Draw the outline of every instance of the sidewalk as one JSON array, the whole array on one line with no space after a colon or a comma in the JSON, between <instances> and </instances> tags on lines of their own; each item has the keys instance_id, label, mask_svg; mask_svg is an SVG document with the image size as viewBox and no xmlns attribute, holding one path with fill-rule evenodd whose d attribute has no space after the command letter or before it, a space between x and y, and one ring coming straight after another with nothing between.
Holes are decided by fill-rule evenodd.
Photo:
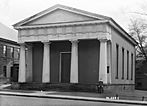
<instances>
[{"instance_id":1,"label":"sidewalk","mask_svg":"<svg viewBox=\"0 0 147 106\"><path fill-rule=\"evenodd\" d=\"M99 94L93 93L73 92L64 92L48 91L31 91L33 92L27 91L18 91L14 90L16 91L12 90L14 91L10 90L1 90L0 92L0 96L20 96L27 97L42 98L55 99L70 100L86 101L95 102L100 102L111 103L124 104L139 105L147 105L147 102L145 101L140 101L124 100L120 100L108 99L100 97L99 98Z\"/></svg>"},{"instance_id":2,"label":"sidewalk","mask_svg":"<svg viewBox=\"0 0 147 106\"><path fill-rule=\"evenodd\" d=\"M147 91L140 91L136 90L131 92L125 91L127 92L121 92L103 91L105 92L101 94L97 93L81 92L72 92L50 91L41 91L25 90L18 90L2 89L10 85L2 85L3 86L0 86L1 90L0 88L0 95L4 95L21 96L31 97L48 98L56 98L69 99L88 100L100 101L111 102L118 102L137 103L135 102L140 103L145 103L147 106ZM114 100L114 96L115 98L117 94L119 98L119 100ZM144 96L144 101L142 101L142 97Z\"/></svg>"}]
</instances>

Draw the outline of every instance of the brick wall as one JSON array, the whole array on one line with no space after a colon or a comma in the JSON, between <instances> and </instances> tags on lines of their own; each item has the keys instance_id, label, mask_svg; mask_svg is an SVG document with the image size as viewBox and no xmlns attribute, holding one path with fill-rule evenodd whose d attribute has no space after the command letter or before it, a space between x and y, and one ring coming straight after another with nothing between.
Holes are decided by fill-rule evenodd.
<instances>
[{"instance_id":1,"label":"brick wall","mask_svg":"<svg viewBox=\"0 0 147 106\"><path fill-rule=\"evenodd\" d=\"M8 74L7 68L9 64L10 67L12 65L13 67L13 64L18 64L19 58L19 52L18 48L19 50L19 46L16 42L16 44L12 44L12 42L11 44L12 40L9 44L8 40L7 42L3 41L0 41L0 80L1 78L0 82L1 82L3 78L7 78L9 74L10 77L11 72L10 74L10 70ZM6 70L6 72L3 71ZM5 48L7 49L4 49ZM10 64L11 62L11 65Z\"/></svg>"}]
</instances>

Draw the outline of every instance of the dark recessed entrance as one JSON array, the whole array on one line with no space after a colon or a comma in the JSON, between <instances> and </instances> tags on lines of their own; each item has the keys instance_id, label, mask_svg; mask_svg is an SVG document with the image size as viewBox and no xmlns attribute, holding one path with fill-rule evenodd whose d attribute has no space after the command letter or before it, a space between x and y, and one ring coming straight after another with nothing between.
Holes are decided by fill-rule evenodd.
<instances>
[{"instance_id":1,"label":"dark recessed entrance","mask_svg":"<svg viewBox=\"0 0 147 106\"><path fill-rule=\"evenodd\" d=\"M18 82L18 78L19 66L18 64L14 64L13 68L12 66L11 69L11 82Z\"/></svg>"},{"instance_id":2,"label":"dark recessed entrance","mask_svg":"<svg viewBox=\"0 0 147 106\"><path fill-rule=\"evenodd\" d=\"M60 53L60 82L63 83L69 83L70 81L70 73L71 59L71 53L69 52L62 52L64 53Z\"/></svg>"}]
</instances>

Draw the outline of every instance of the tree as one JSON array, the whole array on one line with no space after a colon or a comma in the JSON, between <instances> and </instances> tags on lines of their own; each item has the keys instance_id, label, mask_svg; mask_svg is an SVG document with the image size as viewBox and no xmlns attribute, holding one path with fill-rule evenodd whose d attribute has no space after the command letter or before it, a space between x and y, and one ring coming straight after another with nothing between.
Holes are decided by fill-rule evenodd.
<instances>
[{"instance_id":1,"label":"tree","mask_svg":"<svg viewBox=\"0 0 147 106\"><path fill-rule=\"evenodd\" d=\"M134 19L129 22L131 22L129 26L129 33L138 43L137 48L136 46L136 50L137 54L136 52L137 55L142 55L143 57L146 61L147 63L147 55L146 50L147 44L146 46L147 34L147 25L145 21L146 20L140 19Z\"/></svg>"}]
</instances>

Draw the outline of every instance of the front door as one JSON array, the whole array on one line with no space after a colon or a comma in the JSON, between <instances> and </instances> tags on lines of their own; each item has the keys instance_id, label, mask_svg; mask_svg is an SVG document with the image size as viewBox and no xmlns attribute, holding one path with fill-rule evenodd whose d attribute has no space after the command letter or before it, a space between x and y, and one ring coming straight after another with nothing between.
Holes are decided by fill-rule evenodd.
<instances>
[{"instance_id":1,"label":"front door","mask_svg":"<svg viewBox=\"0 0 147 106\"><path fill-rule=\"evenodd\" d=\"M17 63L16 66L15 64L12 68L11 66L11 81L14 82L18 82L18 77L19 67Z\"/></svg>"},{"instance_id":2,"label":"front door","mask_svg":"<svg viewBox=\"0 0 147 106\"><path fill-rule=\"evenodd\" d=\"M61 64L60 73L60 78L61 76L60 81L62 83L69 83L70 81L70 73L71 59L71 53L67 52L63 53L61 53L60 58L60 66Z\"/></svg>"}]
</instances>

